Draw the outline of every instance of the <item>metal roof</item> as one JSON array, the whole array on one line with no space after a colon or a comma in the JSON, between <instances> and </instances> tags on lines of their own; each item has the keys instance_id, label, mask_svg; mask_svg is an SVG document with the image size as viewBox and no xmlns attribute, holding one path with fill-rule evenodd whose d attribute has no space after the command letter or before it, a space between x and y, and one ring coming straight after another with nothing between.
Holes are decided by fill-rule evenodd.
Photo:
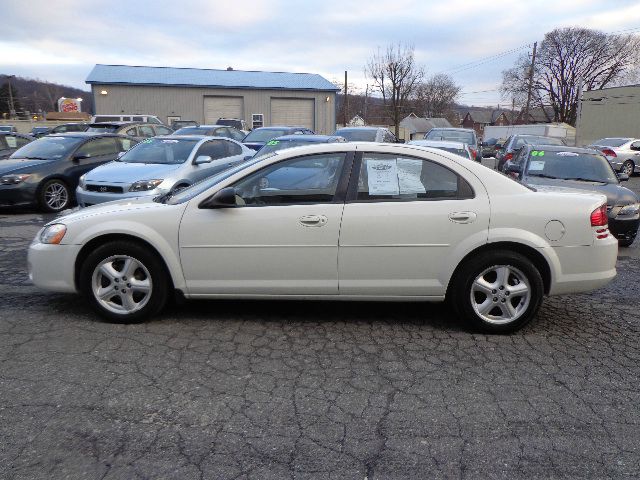
<instances>
[{"instance_id":1,"label":"metal roof","mask_svg":"<svg viewBox=\"0 0 640 480\"><path fill-rule=\"evenodd\" d=\"M159 67L115 65L107 65L97 64L87 77L86 84L108 84L137 85L203 87L235 88L274 89L328 91L340 91L336 86L318 74L300 73L271 72L229 70Z\"/></svg>"}]
</instances>

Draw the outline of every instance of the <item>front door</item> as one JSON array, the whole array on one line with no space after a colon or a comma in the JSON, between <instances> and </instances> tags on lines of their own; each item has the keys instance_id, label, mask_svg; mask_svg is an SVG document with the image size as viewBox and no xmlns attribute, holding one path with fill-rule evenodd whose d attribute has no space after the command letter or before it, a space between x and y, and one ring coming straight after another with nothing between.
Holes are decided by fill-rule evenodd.
<instances>
[{"instance_id":1,"label":"front door","mask_svg":"<svg viewBox=\"0 0 640 480\"><path fill-rule=\"evenodd\" d=\"M66 169L67 176L73 180L72 188L76 188L79 177L96 167L110 161L113 161L116 157L118 152L122 151L122 145L118 137L99 137L90 140L81 145L71 156ZM82 157L75 160L72 157Z\"/></svg>"},{"instance_id":2,"label":"front door","mask_svg":"<svg viewBox=\"0 0 640 480\"><path fill-rule=\"evenodd\" d=\"M328 153L293 158L270 165L250 174L235 184L237 207L202 210L194 200L188 205L180 227L180 255L189 294L194 295L329 295L338 293L337 259L339 230L344 204L345 179L343 171L352 166L345 153Z\"/></svg>"},{"instance_id":3,"label":"front door","mask_svg":"<svg viewBox=\"0 0 640 480\"><path fill-rule=\"evenodd\" d=\"M467 171L469 183L461 175L437 162L415 157L364 152L361 159L356 162L352 183L343 215L339 249L339 289L341 295L428 296L440 296L444 294L454 252L467 239L486 241L489 221L489 201L483 185Z\"/></svg>"}]
</instances>

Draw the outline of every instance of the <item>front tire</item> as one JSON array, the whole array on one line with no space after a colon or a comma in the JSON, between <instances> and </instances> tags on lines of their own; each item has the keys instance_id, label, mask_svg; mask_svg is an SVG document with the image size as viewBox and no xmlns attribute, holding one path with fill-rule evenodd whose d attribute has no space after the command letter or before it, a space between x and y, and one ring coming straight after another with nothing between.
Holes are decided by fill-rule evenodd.
<instances>
[{"instance_id":1,"label":"front tire","mask_svg":"<svg viewBox=\"0 0 640 480\"><path fill-rule=\"evenodd\" d=\"M533 319L541 304L544 291L544 286L540 272L530 260L519 253L508 251L488 251L467 260L454 275L448 294L448 299L457 314L477 330L486 333L512 333L523 327Z\"/></svg>"},{"instance_id":2,"label":"front tire","mask_svg":"<svg viewBox=\"0 0 640 480\"><path fill-rule=\"evenodd\" d=\"M43 211L53 213L59 212L69 207L71 203L71 193L69 188L65 182L59 179L51 179L44 183L39 190L38 202Z\"/></svg>"},{"instance_id":3,"label":"front tire","mask_svg":"<svg viewBox=\"0 0 640 480\"><path fill-rule=\"evenodd\" d=\"M139 323L159 313L165 305L169 290L169 281L161 260L147 249L134 242L123 240L110 242L99 247L88 256L83 263L80 272L80 289L96 311L104 318L115 323Z\"/></svg>"}]
</instances>

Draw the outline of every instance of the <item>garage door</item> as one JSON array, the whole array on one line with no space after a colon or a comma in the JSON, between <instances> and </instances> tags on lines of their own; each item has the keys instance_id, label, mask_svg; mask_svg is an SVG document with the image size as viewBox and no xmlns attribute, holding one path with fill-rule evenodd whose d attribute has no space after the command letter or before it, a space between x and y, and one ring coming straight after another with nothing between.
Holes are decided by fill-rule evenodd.
<instances>
[{"instance_id":1,"label":"garage door","mask_svg":"<svg viewBox=\"0 0 640 480\"><path fill-rule=\"evenodd\" d=\"M279 125L304 126L311 129L315 129L314 120L314 99L281 99L273 98L271 101L271 125Z\"/></svg>"},{"instance_id":2,"label":"garage door","mask_svg":"<svg viewBox=\"0 0 640 480\"><path fill-rule=\"evenodd\" d=\"M243 97L222 97L206 96L204 99L204 110L205 124L214 124L220 118L235 118L244 119Z\"/></svg>"}]
</instances>

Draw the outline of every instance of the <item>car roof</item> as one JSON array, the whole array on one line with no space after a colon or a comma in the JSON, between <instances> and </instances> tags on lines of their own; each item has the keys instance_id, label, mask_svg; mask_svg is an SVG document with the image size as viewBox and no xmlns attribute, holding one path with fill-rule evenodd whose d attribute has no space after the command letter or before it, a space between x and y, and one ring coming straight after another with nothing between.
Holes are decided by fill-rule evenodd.
<instances>
[{"instance_id":1,"label":"car roof","mask_svg":"<svg viewBox=\"0 0 640 480\"><path fill-rule=\"evenodd\" d=\"M46 136L49 137L65 137L78 138L101 137L106 137L129 138L133 138L127 136L109 132L66 132L62 133L57 133Z\"/></svg>"},{"instance_id":2,"label":"car roof","mask_svg":"<svg viewBox=\"0 0 640 480\"><path fill-rule=\"evenodd\" d=\"M5 136L19 136L21 137L34 138L27 134L16 132L0 131L0 135Z\"/></svg>"},{"instance_id":3,"label":"car roof","mask_svg":"<svg viewBox=\"0 0 640 480\"><path fill-rule=\"evenodd\" d=\"M180 128L188 129L186 128L217 128L221 127L226 128L234 128L225 125L211 124L213 125L208 124L204 125L188 125Z\"/></svg>"},{"instance_id":4,"label":"car roof","mask_svg":"<svg viewBox=\"0 0 640 480\"><path fill-rule=\"evenodd\" d=\"M94 122L89 124L90 127L103 125L109 126L109 125L113 126L117 126L140 125L155 125L150 123L145 122L133 121L110 121L108 122Z\"/></svg>"},{"instance_id":5,"label":"car roof","mask_svg":"<svg viewBox=\"0 0 640 480\"><path fill-rule=\"evenodd\" d=\"M439 131L452 131L471 132L476 133L474 129L463 128L447 127L435 127L429 130L430 131L434 130Z\"/></svg>"},{"instance_id":6,"label":"car roof","mask_svg":"<svg viewBox=\"0 0 640 480\"><path fill-rule=\"evenodd\" d=\"M466 148L466 144L462 142L449 141L445 140L430 140L424 139L426 140L413 140L407 143L412 145L427 146L432 146L435 148L439 147L448 148L457 148L462 149Z\"/></svg>"},{"instance_id":7,"label":"car roof","mask_svg":"<svg viewBox=\"0 0 640 480\"><path fill-rule=\"evenodd\" d=\"M348 130L361 131L365 130L376 131L381 129L388 130L384 127L362 126L354 126L352 127L342 127L336 130L337 131L350 131Z\"/></svg>"},{"instance_id":8,"label":"car roof","mask_svg":"<svg viewBox=\"0 0 640 480\"><path fill-rule=\"evenodd\" d=\"M295 140L300 141L300 140L306 143L319 143L344 140L344 138L340 136L334 135L304 135L295 134L291 135L285 135L274 138L273 140L282 141L293 141Z\"/></svg>"},{"instance_id":9,"label":"car roof","mask_svg":"<svg viewBox=\"0 0 640 480\"><path fill-rule=\"evenodd\" d=\"M308 129L307 127L301 126L296 126L276 125L272 125L274 126L260 127L253 130L254 131L258 130L279 129Z\"/></svg>"}]
</instances>

